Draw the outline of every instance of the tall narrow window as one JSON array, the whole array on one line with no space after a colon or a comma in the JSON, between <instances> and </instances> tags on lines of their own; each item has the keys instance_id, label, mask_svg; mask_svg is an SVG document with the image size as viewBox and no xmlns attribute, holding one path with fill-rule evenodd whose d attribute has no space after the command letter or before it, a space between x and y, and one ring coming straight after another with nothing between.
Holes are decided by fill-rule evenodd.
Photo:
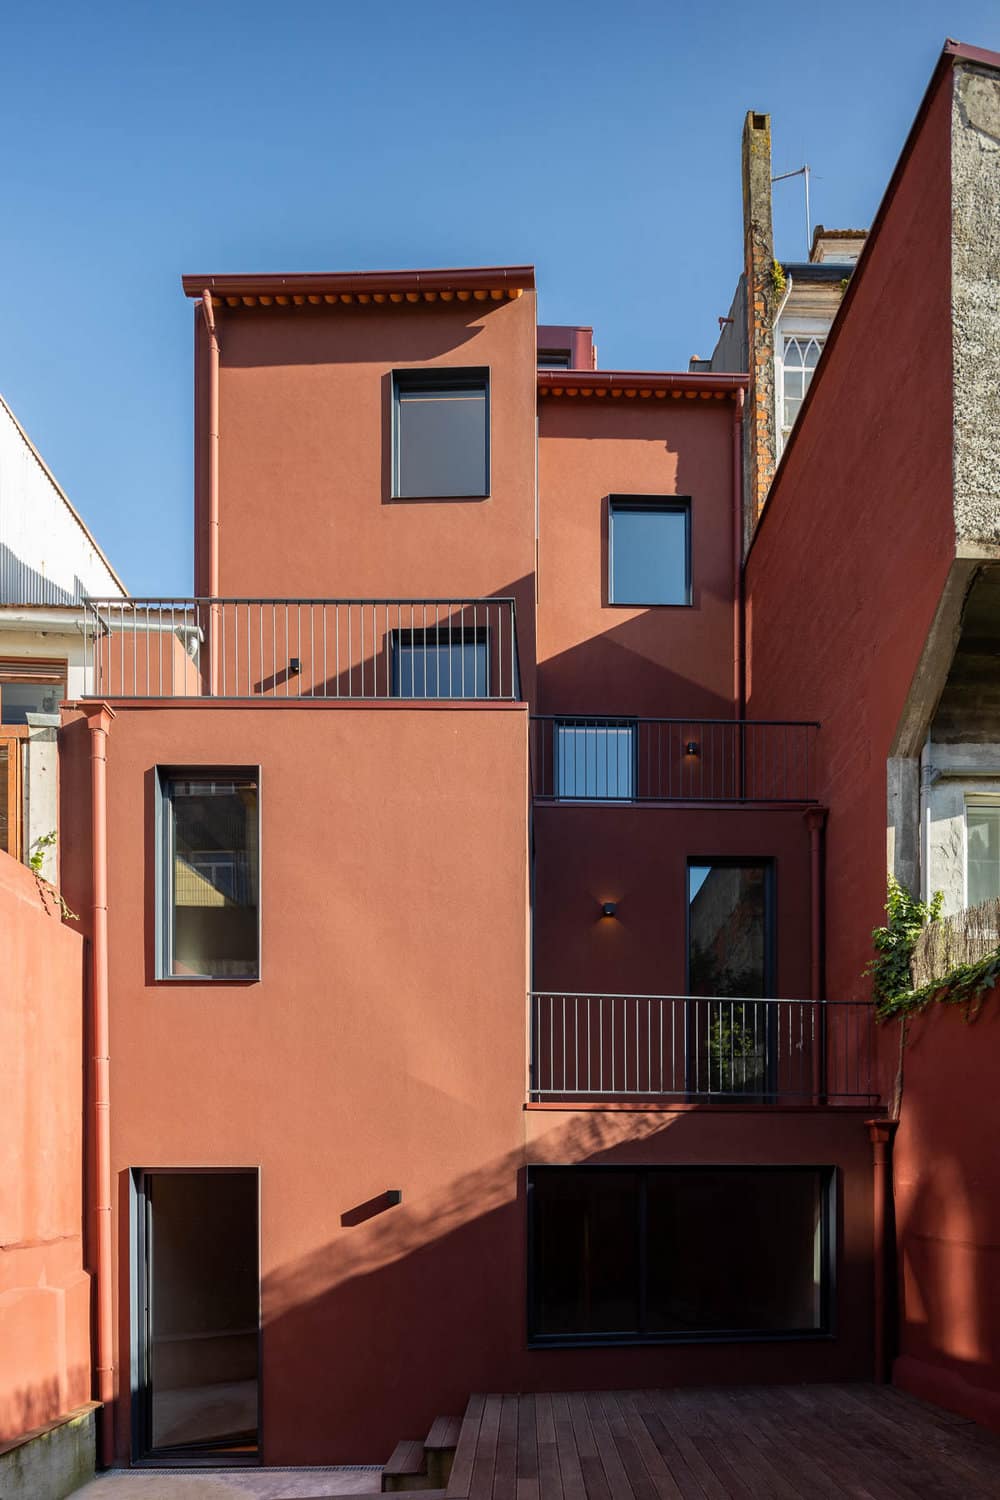
<instances>
[{"instance_id":1,"label":"tall narrow window","mask_svg":"<svg viewBox=\"0 0 1000 1500\"><path fill-rule=\"evenodd\" d=\"M455 698L485 698L490 696L489 638L487 629L456 624L421 630L401 630L392 632L392 680L394 696L419 699Z\"/></svg>"},{"instance_id":2,"label":"tall narrow window","mask_svg":"<svg viewBox=\"0 0 1000 1500\"><path fill-rule=\"evenodd\" d=\"M259 852L258 781L256 773L198 769L161 774L160 865L161 901L160 978L252 979L259 974Z\"/></svg>"},{"instance_id":3,"label":"tall narrow window","mask_svg":"<svg viewBox=\"0 0 1000 1500\"><path fill-rule=\"evenodd\" d=\"M609 504L609 600L610 604L647 605L686 605L690 603L690 506L687 500L651 500L638 497L610 497Z\"/></svg>"},{"instance_id":4,"label":"tall narrow window","mask_svg":"<svg viewBox=\"0 0 1000 1500\"><path fill-rule=\"evenodd\" d=\"M562 799L631 800L635 794L635 723L576 719L557 722L556 727L556 795Z\"/></svg>"},{"instance_id":5,"label":"tall narrow window","mask_svg":"<svg viewBox=\"0 0 1000 1500\"><path fill-rule=\"evenodd\" d=\"M795 422L822 351L824 340L819 337L800 336L786 338L784 345L782 379L782 435L786 438Z\"/></svg>"},{"instance_id":6,"label":"tall narrow window","mask_svg":"<svg viewBox=\"0 0 1000 1500\"><path fill-rule=\"evenodd\" d=\"M485 368L459 369L436 368L398 371L393 376L394 412L393 495L397 498L483 498L489 493L489 463L488 372Z\"/></svg>"},{"instance_id":7,"label":"tall narrow window","mask_svg":"<svg viewBox=\"0 0 1000 1500\"><path fill-rule=\"evenodd\" d=\"M688 868L688 990L692 998L688 1025L690 1086L699 1093L724 1093L758 1098L771 1087L776 1053L775 1008L765 1000L773 989L771 867L767 862L691 861Z\"/></svg>"},{"instance_id":8,"label":"tall narrow window","mask_svg":"<svg viewBox=\"0 0 1000 1500\"><path fill-rule=\"evenodd\" d=\"M966 808L967 862L967 906L974 906L1000 897L1000 804L969 803Z\"/></svg>"}]
</instances>

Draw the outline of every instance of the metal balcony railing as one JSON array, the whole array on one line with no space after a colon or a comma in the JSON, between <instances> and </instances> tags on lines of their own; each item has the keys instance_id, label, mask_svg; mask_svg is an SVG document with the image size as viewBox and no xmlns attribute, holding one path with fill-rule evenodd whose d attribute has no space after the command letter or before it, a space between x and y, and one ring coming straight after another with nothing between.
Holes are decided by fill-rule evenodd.
<instances>
[{"instance_id":1,"label":"metal balcony railing","mask_svg":"<svg viewBox=\"0 0 1000 1500\"><path fill-rule=\"evenodd\" d=\"M838 1104L878 1102L872 1086L873 1010L867 1003L758 998L534 992L529 995L529 1098L534 1101L687 1101Z\"/></svg>"},{"instance_id":2,"label":"metal balcony railing","mask_svg":"<svg viewBox=\"0 0 1000 1500\"><path fill-rule=\"evenodd\" d=\"M91 696L131 698L408 699L518 700L521 694L514 599L507 597L464 600L376 600L201 598L87 600L85 607L85 644Z\"/></svg>"},{"instance_id":3,"label":"metal balcony railing","mask_svg":"<svg viewBox=\"0 0 1000 1500\"><path fill-rule=\"evenodd\" d=\"M609 717L562 715L531 718L533 791L536 799L566 802L705 801L772 802L813 802L812 773L818 724L810 722Z\"/></svg>"}]
</instances>

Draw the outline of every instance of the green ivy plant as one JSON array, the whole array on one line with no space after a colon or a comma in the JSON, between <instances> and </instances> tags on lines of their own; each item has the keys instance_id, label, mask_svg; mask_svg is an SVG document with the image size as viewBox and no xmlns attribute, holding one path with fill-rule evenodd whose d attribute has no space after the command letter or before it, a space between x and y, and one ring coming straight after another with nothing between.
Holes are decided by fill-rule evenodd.
<instances>
[{"instance_id":1,"label":"green ivy plant","mask_svg":"<svg viewBox=\"0 0 1000 1500\"><path fill-rule=\"evenodd\" d=\"M943 892L935 892L928 903L916 898L890 873L887 884L886 925L873 929L872 940L877 953L864 971L872 976L873 994L877 1017L882 1020L913 1007L913 991L910 970L910 959L919 933L926 924L939 918L943 902Z\"/></svg>"},{"instance_id":2,"label":"green ivy plant","mask_svg":"<svg viewBox=\"0 0 1000 1500\"><path fill-rule=\"evenodd\" d=\"M57 839L56 831L52 830L44 835L40 835L32 844L28 862L30 868L37 876L41 876L47 850L55 846Z\"/></svg>"},{"instance_id":3,"label":"green ivy plant","mask_svg":"<svg viewBox=\"0 0 1000 1500\"><path fill-rule=\"evenodd\" d=\"M55 847L57 840L57 832L53 830L40 836L33 841L27 863L35 878L44 902L48 897L54 901L64 919L75 921L79 920L78 914L72 911L60 892L42 874L46 851Z\"/></svg>"},{"instance_id":4,"label":"green ivy plant","mask_svg":"<svg viewBox=\"0 0 1000 1500\"><path fill-rule=\"evenodd\" d=\"M776 258L772 262L772 270L771 274L772 288L776 297L780 297L784 292L786 288L786 277L782 266Z\"/></svg>"}]
</instances>

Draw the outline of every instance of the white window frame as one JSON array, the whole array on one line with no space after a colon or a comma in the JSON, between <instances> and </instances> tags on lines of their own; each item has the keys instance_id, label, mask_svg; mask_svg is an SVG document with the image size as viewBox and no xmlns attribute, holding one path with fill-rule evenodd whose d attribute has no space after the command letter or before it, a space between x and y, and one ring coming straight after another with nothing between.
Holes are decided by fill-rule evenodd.
<instances>
[{"instance_id":1,"label":"white window frame","mask_svg":"<svg viewBox=\"0 0 1000 1500\"><path fill-rule=\"evenodd\" d=\"M819 346L821 355L829 335L831 324L823 319L794 317L781 319L775 329L774 341L775 385L775 427L779 457L793 428L784 426L784 393L785 347L788 342L795 340L806 343L814 339Z\"/></svg>"},{"instance_id":2,"label":"white window frame","mask_svg":"<svg viewBox=\"0 0 1000 1500\"><path fill-rule=\"evenodd\" d=\"M1000 793L975 793L965 792L964 797L964 813L962 825L963 834L962 839L963 847L962 870L963 907L967 909L970 905L969 894L969 840L968 817L969 809L994 809L1000 812Z\"/></svg>"}]
</instances>

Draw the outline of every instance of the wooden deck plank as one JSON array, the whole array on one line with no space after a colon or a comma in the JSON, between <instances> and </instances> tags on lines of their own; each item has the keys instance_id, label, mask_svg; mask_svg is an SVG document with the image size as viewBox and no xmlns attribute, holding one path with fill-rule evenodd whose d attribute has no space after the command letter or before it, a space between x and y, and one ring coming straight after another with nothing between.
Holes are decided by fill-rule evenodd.
<instances>
[{"instance_id":1,"label":"wooden deck plank","mask_svg":"<svg viewBox=\"0 0 1000 1500\"><path fill-rule=\"evenodd\" d=\"M780 1412L784 1402L788 1403L810 1458L819 1463L845 1488L845 1493L871 1496L873 1500L917 1500L909 1486L886 1466L884 1453L881 1448L872 1446L861 1434L843 1431L829 1421L829 1414L799 1388L779 1388L771 1400Z\"/></svg>"},{"instance_id":2,"label":"wooden deck plank","mask_svg":"<svg viewBox=\"0 0 1000 1500\"><path fill-rule=\"evenodd\" d=\"M798 1427L794 1426L794 1414L785 1418L780 1425L771 1420L774 1414L755 1393L720 1391L717 1399L724 1400L731 1395L743 1412L752 1417L752 1427L746 1429L751 1440L755 1441L755 1431L764 1440L781 1452L782 1460L794 1474L796 1484L800 1479L808 1482L809 1492L819 1500L842 1500L845 1493L859 1500L873 1500L868 1492L860 1489L847 1489L836 1481L809 1448Z\"/></svg>"},{"instance_id":3,"label":"wooden deck plank","mask_svg":"<svg viewBox=\"0 0 1000 1500\"><path fill-rule=\"evenodd\" d=\"M552 1406L559 1463L563 1486L564 1500L586 1500L586 1485L576 1446L576 1439L567 1395L562 1393L552 1393Z\"/></svg>"},{"instance_id":4,"label":"wooden deck plank","mask_svg":"<svg viewBox=\"0 0 1000 1500\"><path fill-rule=\"evenodd\" d=\"M669 1500L683 1500L682 1492L666 1464L647 1428L632 1393L618 1393L619 1405L638 1452L657 1490L658 1495L669 1497Z\"/></svg>"},{"instance_id":5,"label":"wooden deck plank","mask_svg":"<svg viewBox=\"0 0 1000 1500\"><path fill-rule=\"evenodd\" d=\"M535 1397L535 1420L540 1500L564 1500L561 1473L559 1463L551 1396L543 1392Z\"/></svg>"},{"instance_id":6,"label":"wooden deck plank","mask_svg":"<svg viewBox=\"0 0 1000 1500\"><path fill-rule=\"evenodd\" d=\"M961 1493L964 1500L974 1500L983 1492L967 1484L964 1491L956 1491L954 1478L940 1461L934 1462L932 1456L921 1450L916 1435L852 1398L845 1387L830 1386L829 1395L831 1411L839 1416L854 1440L858 1439L880 1455L884 1469L887 1464L889 1482L895 1486L903 1485L923 1500L952 1500L955 1495Z\"/></svg>"},{"instance_id":7,"label":"wooden deck plank","mask_svg":"<svg viewBox=\"0 0 1000 1500\"><path fill-rule=\"evenodd\" d=\"M501 1404L493 1483L493 1500L515 1500L517 1471L517 1445L519 1418L519 1396L507 1394L501 1398Z\"/></svg>"},{"instance_id":8,"label":"wooden deck plank","mask_svg":"<svg viewBox=\"0 0 1000 1500\"><path fill-rule=\"evenodd\" d=\"M498 1395L485 1395L482 1419L478 1437L469 1490L471 1500L492 1500L493 1483L499 1432L502 1398Z\"/></svg>"},{"instance_id":9,"label":"wooden deck plank","mask_svg":"<svg viewBox=\"0 0 1000 1500\"><path fill-rule=\"evenodd\" d=\"M631 1495L637 1500L658 1500L659 1492L644 1463L634 1439L628 1431L628 1426L614 1392L604 1392L601 1396L601 1408L608 1432ZM616 1488L612 1485L613 1494Z\"/></svg>"},{"instance_id":10,"label":"wooden deck plank","mask_svg":"<svg viewBox=\"0 0 1000 1500\"><path fill-rule=\"evenodd\" d=\"M903 1472L912 1476L912 1483L922 1473L929 1476L928 1500L950 1494L949 1475L964 1481L970 1500L980 1496L995 1497L1000 1489L1000 1453L994 1463L980 1460L972 1445L953 1439L953 1428L936 1424L919 1411L910 1412L880 1398L881 1392L871 1388L872 1395L853 1386L838 1386L833 1389L843 1403L840 1408L850 1417L852 1409L864 1413L867 1429L877 1438L883 1437L904 1458ZM934 1468L941 1470L939 1478L934 1477Z\"/></svg>"},{"instance_id":11,"label":"wooden deck plank","mask_svg":"<svg viewBox=\"0 0 1000 1500\"><path fill-rule=\"evenodd\" d=\"M483 1395L475 1394L470 1397L464 1415L451 1473L446 1493L448 1497L453 1497L457 1500L468 1496L485 1401Z\"/></svg>"}]
</instances>

